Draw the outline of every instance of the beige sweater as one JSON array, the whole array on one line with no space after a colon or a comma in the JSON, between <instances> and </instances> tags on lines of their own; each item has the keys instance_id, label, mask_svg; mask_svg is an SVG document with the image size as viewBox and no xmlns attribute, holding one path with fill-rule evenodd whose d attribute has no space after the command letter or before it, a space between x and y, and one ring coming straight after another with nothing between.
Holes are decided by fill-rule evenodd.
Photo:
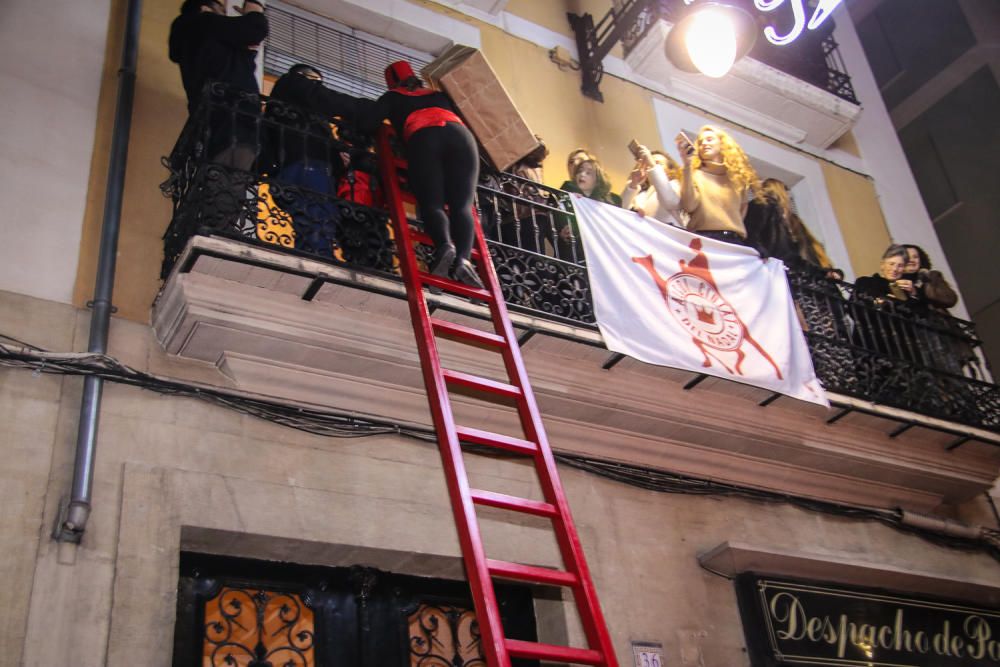
<instances>
[{"instance_id":1,"label":"beige sweater","mask_svg":"<svg viewBox=\"0 0 1000 667\"><path fill-rule=\"evenodd\" d=\"M747 192L739 190L731 183L726 173L716 174L698 168L692 172L695 195L693 202L682 201L683 208L691 215L686 229L693 232L706 231L733 231L743 238L747 237L743 220L743 208L747 201Z\"/></svg>"}]
</instances>

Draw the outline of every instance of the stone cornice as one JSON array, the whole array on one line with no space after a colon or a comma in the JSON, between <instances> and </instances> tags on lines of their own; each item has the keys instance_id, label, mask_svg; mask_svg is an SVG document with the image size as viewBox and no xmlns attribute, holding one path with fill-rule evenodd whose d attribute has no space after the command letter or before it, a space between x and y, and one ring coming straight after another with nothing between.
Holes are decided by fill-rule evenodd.
<instances>
[{"instance_id":1,"label":"stone cornice","mask_svg":"<svg viewBox=\"0 0 1000 667\"><path fill-rule=\"evenodd\" d=\"M566 451L795 494L871 506L932 510L943 502L962 501L991 487L1000 450L980 444L948 452L949 435L915 427L895 440L886 436L894 423L872 415L853 415L830 426L824 408L784 398L763 409L757 404L769 394L763 390L710 377L690 392L682 388L692 374L626 359L610 371L600 370L608 351L564 335L547 335L543 329L524 349L525 361L554 447ZM217 258L201 258L193 272L170 277L153 313L158 341L172 354L214 363L243 390L421 423L430 423L405 301L340 284L324 286L313 302L300 299L311 279L259 267L241 267ZM516 419L508 409L457 395L453 400L458 417L476 421L474 425L519 436ZM491 377L502 378L499 356L445 341L439 346L446 366ZM473 326L478 320L452 312L447 318Z\"/></svg>"}]
</instances>

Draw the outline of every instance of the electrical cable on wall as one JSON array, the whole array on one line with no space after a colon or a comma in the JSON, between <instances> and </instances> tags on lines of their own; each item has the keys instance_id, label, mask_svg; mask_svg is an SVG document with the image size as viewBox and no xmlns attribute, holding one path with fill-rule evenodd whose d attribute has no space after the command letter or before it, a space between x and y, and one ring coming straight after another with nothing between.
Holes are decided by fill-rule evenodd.
<instances>
[{"instance_id":1,"label":"electrical cable on wall","mask_svg":"<svg viewBox=\"0 0 1000 667\"><path fill-rule=\"evenodd\" d=\"M0 350L0 366L29 369L35 374L41 373L100 377L108 381L134 386L167 395L196 398L248 415L316 435L340 438L355 438L394 434L430 443L436 442L434 429L422 425L405 423L369 414L298 405L272 398L210 386L163 378L131 368L106 355L86 353L54 353L0 333ZM1000 562L1000 531L981 527L978 539L947 534L904 521L905 511L855 506L711 480L701 479L657 469L562 452L553 452L558 462L572 468L635 487L662 493L730 497L772 504L779 503L788 504L804 510L859 520L876 521L899 531L918 536L937 545L968 551L984 551ZM496 455L493 449L469 446L468 451Z\"/></svg>"}]
</instances>

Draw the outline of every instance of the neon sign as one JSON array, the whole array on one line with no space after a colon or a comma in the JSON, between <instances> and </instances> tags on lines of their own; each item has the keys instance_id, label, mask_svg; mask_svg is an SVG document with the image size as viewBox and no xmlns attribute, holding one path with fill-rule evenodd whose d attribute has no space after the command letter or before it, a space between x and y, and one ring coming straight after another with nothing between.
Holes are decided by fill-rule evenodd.
<instances>
[{"instance_id":1,"label":"neon sign","mask_svg":"<svg viewBox=\"0 0 1000 667\"><path fill-rule=\"evenodd\" d=\"M792 28L784 35L779 35L773 26L767 26L764 30L765 38L774 45L783 46L791 43L801 35L804 30L816 30L844 0L818 0L811 16L807 23L805 0L789 0L792 10L794 22ZM783 5L786 0L754 0L754 5L759 11L767 13L773 11ZM696 0L684 0L686 6L691 4Z\"/></svg>"},{"instance_id":2,"label":"neon sign","mask_svg":"<svg viewBox=\"0 0 1000 667\"><path fill-rule=\"evenodd\" d=\"M787 45L800 36L804 29L815 30L831 15L835 8L841 4L842 0L819 0L808 23L806 22L804 0L789 0L792 8L794 23L790 31L784 35L779 35L773 26L765 27L764 34L767 40L773 44L780 46ZM770 12L782 5L785 0L754 0L755 7L762 12Z\"/></svg>"}]
</instances>

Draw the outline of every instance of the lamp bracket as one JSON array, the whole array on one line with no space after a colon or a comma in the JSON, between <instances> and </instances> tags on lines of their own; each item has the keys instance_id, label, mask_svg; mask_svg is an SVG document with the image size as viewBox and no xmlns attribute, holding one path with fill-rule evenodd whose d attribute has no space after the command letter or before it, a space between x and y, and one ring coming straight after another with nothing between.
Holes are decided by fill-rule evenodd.
<instances>
[{"instance_id":1,"label":"lamp bracket","mask_svg":"<svg viewBox=\"0 0 1000 667\"><path fill-rule=\"evenodd\" d=\"M567 12L567 17L574 32L578 53L582 78L581 90L585 96L603 102L603 96L599 89L599 84L603 74L602 61L613 48L636 22L639 16L649 5L652 0L625 0L617 8L613 6L605 16L595 25L592 17L588 12L581 15Z\"/></svg>"}]
</instances>

